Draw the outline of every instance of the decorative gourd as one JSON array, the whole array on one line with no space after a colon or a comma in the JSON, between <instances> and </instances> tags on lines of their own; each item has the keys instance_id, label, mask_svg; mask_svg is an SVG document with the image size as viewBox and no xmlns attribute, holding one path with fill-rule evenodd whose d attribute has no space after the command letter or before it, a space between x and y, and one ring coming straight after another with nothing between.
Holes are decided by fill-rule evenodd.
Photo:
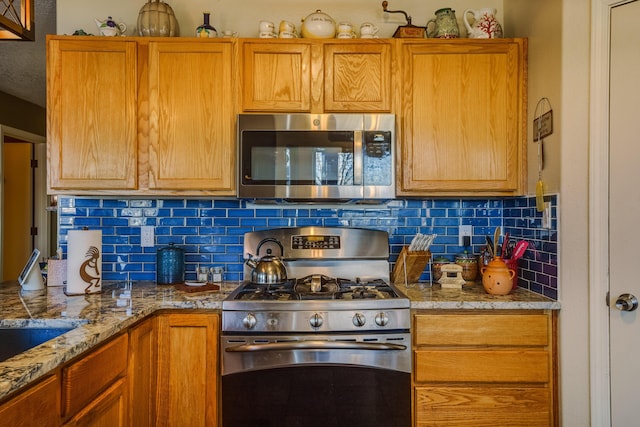
<instances>
[{"instance_id":1,"label":"decorative gourd","mask_svg":"<svg viewBox=\"0 0 640 427\"><path fill-rule=\"evenodd\" d=\"M137 23L138 33L140 36L161 37L171 37L179 35L178 23L175 17L173 10L170 5L158 0L149 0L140 10Z\"/></svg>"}]
</instances>

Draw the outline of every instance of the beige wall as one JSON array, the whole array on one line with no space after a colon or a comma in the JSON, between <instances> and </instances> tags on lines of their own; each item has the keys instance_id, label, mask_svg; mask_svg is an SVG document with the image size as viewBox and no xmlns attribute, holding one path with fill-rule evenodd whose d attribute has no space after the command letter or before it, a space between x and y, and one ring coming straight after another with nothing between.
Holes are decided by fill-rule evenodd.
<instances>
[{"instance_id":1,"label":"beige wall","mask_svg":"<svg viewBox=\"0 0 640 427\"><path fill-rule=\"evenodd\" d=\"M165 2L172 7L179 23L181 36L192 36L196 27L202 23L202 11L211 12L211 24L218 30L231 29L238 32L240 37L256 37L258 22L263 18L277 23L281 20L288 20L299 26L301 19L319 9L328 14L336 21L349 21L358 26L363 22L373 22L380 27L379 36L390 37L398 26L407 24L402 14L384 14L381 1L363 0L300 0L296 1L280 0L271 1L259 0L191 0L187 1L168 0ZM104 19L110 15L118 22L124 22L128 28L127 35L134 34L138 13L145 1L117 0L103 2L80 0L57 0L57 34L71 34L78 29L83 29L89 33L97 34L94 18ZM388 10L405 10L413 19L413 25L423 26L433 17L436 9L443 7L450 7L454 9L462 30L462 13L468 8L495 7L498 11L498 19L502 20L502 0L449 0L443 4L412 0L390 0Z\"/></svg>"},{"instance_id":2,"label":"beige wall","mask_svg":"<svg viewBox=\"0 0 640 427\"><path fill-rule=\"evenodd\" d=\"M554 134L545 140L545 166L543 177L549 192L559 193L559 298L562 304L559 323L560 331L560 398L561 424L565 426L590 426L589 317L588 237L588 152L590 37L590 8L588 0L540 0L533 2L529 0L509 0L506 4L505 17L518 34L529 38L529 194L533 194L537 178L536 147L532 140L531 127L535 105L540 97L548 97L554 109Z\"/></svg>"}]
</instances>

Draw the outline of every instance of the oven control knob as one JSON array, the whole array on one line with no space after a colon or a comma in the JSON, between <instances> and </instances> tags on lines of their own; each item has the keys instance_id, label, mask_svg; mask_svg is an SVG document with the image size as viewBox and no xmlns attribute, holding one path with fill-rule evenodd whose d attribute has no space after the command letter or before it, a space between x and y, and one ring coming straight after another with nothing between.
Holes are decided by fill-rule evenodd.
<instances>
[{"instance_id":1,"label":"oven control knob","mask_svg":"<svg viewBox=\"0 0 640 427\"><path fill-rule=\"evenodd\" d=\"M361 327L365 325L366 321L366 320L365 316L361 313L355 313L352 320L353 324L357 327Z\"/></svg>"},{"instance_id":2,"label":"oven control knob","mask_svg":"<svg viewBox=\"0 0 640 427\"><path fill-rule=\"evenodd\" d=\"M247 329L251 329L255 327L257 323L257 319L254 315L249 313L245 316L243 320L243 324Z\"/></svg>"},{"instance_id":3,"label":"oven control knob","mask_svg":"<svg viewBox=\"0 0 640 427\"><path fill-rule=\"evenodd\" d=\"M382 327L386 326L389 322L389 318L388 317L384 312L381 312L376 315L375 320L376 325Z\"/></svg>"},{"instance_id":4,"label":"oven control knob","mask_svg":"<svg viewBox=\"0 0 640 427\"><path fill-rule=\"evenodd\" d=\"M309 322L312 328L316 329L321 327L323 323L323 319L321 315L317 313L315 313L310 317Z\"/></svg>"}]
</instances>

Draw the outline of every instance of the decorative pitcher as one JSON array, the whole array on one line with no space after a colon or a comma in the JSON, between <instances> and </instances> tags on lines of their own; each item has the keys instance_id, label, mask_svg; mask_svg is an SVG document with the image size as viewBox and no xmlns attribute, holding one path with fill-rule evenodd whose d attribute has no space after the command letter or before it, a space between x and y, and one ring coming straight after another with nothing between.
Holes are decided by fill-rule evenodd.
<instances>
[{"instance_id":1,"label":"decorative pitcher","mask_svg":"<svg viewBox=\"0 0 640 427\"><path fill-rule=\"evenodd\" d=\"M450 8L442 8L435 12L436 17L428 21L426 25L427 37L432 38L459 38L459 29L455 13L455 11Z\"/></svg>"},{"instance_id":2,"label":"decorative pitcher","mask_svg":"<svg viewBox=\"0 0 640 427\"><path fill-rule=\"evenodd\" d=\"M121 35L125 32L127 27L124 23L115 23L110 15L107 20L101 21L98 19L94 19L95 22L100 32L100 35L105 36L117 36Z\"/></svg>"},{"instance_id":3,"label":"decorative pitcher","mask_svg":"<svg viewBox=\"0 0 640 427\"><path fill-rule=\"evenodd\" d=\"M497 256L486 266L481 269L483 287L487 293L495 295L505 295L511 292L513 288L513 279L516 273L514 269L508 267L502 258Z\"/></svg>"},{"instance_id":4,"label":"decorative pitcher","mask_svg":"<svg viewBox=\"0 0 640 427\"><path fill-rule=\"evenodd\" d=\"M502 27L495 17L497 10L489 7L476 10L470 9L465 10L463 16L463 21L468 33L468 38L501 38L503 35ZM473 25L469 24L468 17L469 13L473 15Z\"/></svg>"}]
</instances>

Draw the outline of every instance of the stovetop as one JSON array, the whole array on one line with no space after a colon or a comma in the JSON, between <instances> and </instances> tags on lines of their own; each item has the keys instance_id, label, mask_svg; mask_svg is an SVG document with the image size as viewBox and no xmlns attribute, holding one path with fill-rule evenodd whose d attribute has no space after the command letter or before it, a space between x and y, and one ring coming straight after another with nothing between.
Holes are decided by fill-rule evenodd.
<instances>
[{"instance_id":1,"label":"stovetop","mask_svg":"<svg viewBox=\"0 0 640 427\"><path fill-rule=\"evenodd\" d=\"M381 279L370 280L363 282L340 278L332 278L324 275L316 276L309 275L300 279L290 279L282 283L274 284L261 284L250 282L244 283L229 299L245 301L281 301L324 300L375 300L399 298L398 292Z\"/></svg>"}]
</instances>

